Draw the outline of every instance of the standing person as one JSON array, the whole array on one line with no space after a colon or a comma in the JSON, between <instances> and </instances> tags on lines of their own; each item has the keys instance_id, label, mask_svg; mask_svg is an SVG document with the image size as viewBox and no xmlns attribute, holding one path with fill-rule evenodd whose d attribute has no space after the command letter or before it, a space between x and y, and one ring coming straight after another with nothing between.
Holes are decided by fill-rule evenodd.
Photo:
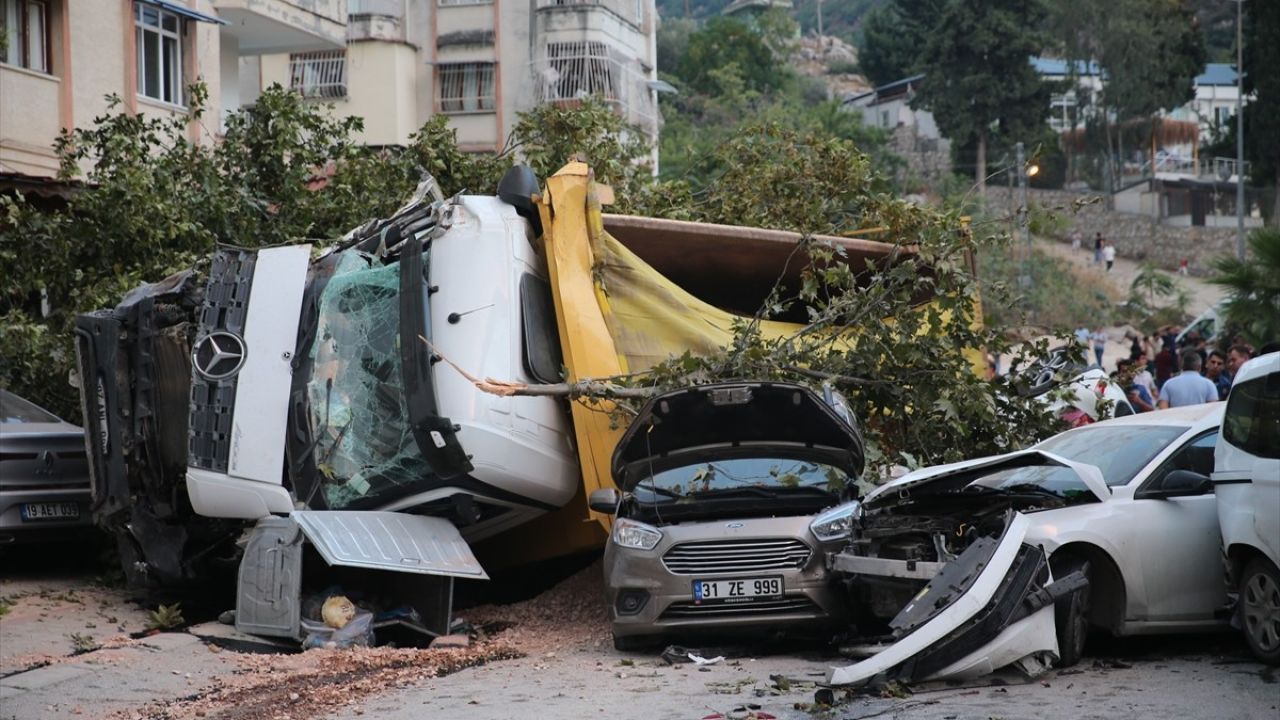
<instances>
[{"instance_id":1,"label":"standing person","mask_svg":"<svg viewBox=\"0 0 1280 720\"><path fill-rule=\"evenodd\" d=\"M1148 412L1155 409L1155 403L1146 386L1136 381L1134 360L1126 358L1122 358L1117 361L1117 370L1112 376L1125 393L1130 404L1137 413Z\"/></svg>"},{"instance_id":2,"label":"standing person","mask_svg":"<svg viewBox=\"0 0 1280 720\"><path fill-rule=\"evenodd\" d=\"M1103 247L1105 243L1105 241L1099 231L1095 236L1094 245L1094 260L1095 264L1101 264L1102 262Z\"/></svg>"},{"instance_id":3,"label":"standing person","mask_svg":"<svg viewBox=\"0 0 1280 720\"><path fill-rule=\"evenodd\" d=\"M1111 272L1113 267L1116 255L1115 247L1110 243L1105 243L1103 250L1103 258L1105 262L1105 267L1107 272Z\"/></svg>"},{"instance_id":4,"label":"standing person","mask_svg":"<svg viewBox=\"0 0 1280 720\"><path fill-rule=\"evenodd\" d=\"M1098 326L1097 330L1088 336L1092 343L1097 365L1102 366L1103 358L1107 340L1107 336L1102 326Z\"/></svg>"},{"instance_id":5,"label":"standing person","mask_svg":"<svg viewBox=\"0 0 1280 720\"><path fill-rule=\"evenodd\" d=\"M1164 386L1173 374L1176 360L1174 352L1175 346L1172 342L1165 341L1161 350L1154 358L1155 373L1156 387L1162 390Z\"/></svg>"},{"instance_id":6,"label":"standing person","mask_svg":"<svg viewBox=\"0 0 1280 720\"><path fill-rule=\"evenodd\" d=\"M1071 244L1073 252L1081 250L1082 244L1082 239L1080 231L1074 228L1070 236L1071 240Z\"/></svg>"},{"instance_id":7,"label":"standing person","mask_svg":"<svg viewBox=\"0 0 1280 720\"><path fill-rule=\"evenodd\" d=\"M1148 369L1147 355L1142 351L1138 356L1132 359L1134 363L1134 382L1145 387L1152 398L1158 400L1159 396L1156 386L1155 380L1152 374Z\"/></svg>"},{"instance_id":8,"label":"standing person","mask_svg":"<svg viewBox=\"0 0 1280 720\"><path fill-rule=\"evenodd\" d=\"M1247 344L1238 342L1231 346L1226 355L1225 366L1217 383L1221 396L1225 398L1230 389L1241 366L1253 356L1253 347Z\"/></svg>"},{"instance_id":9,"label":"standing person","mask_svg":"<svg viewBox=\"0 0 1280 720\"><path fill-rule=\"evenodd\" d=\"M1073 332L1073 335L1077 343L1083 347L1087 347L1090 337L1090 333L1087 327L1084 323L1078 323L1076 328Z\"/></svg>"},{"instance_id":10,"label":"standing person","mask_svg":"<svg viewBox=\"0 0 1280 720\"><path fill-rule=\"evenodd\" d=\"M1231 377L1226 371L1227 355L1220 350L1215 349L1210 352L1204 371L1204 376L1215 384L1218 391L1219 399L1225 400L1231 386Z\"/></svg>"},{"instance_id":11,"label":"standing person","mask_svg":"<svg viewBox=\"0 0 1280 720\"><path fill-rule=\"evenodd\" d=\"M1193 350L1183 352L1179 357L1182 372L1165 382L1161 390L1161 395L1158 405L1161 409L1186 406L1218 401L1218 391L1216 385L1200 374L1202 362L1200 356Z\"/></svg>"}]
</instances>

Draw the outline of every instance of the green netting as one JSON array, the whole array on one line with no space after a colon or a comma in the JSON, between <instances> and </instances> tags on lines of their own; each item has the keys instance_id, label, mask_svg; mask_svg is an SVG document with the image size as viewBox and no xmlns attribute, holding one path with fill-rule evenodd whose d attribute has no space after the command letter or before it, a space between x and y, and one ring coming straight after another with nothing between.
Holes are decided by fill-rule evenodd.
<instances>
[{"instance_id":1,"label":"green netting","mask_svg":"<svg viewBox=\"0 0 1280 720\"><path fill-rule=\"evenodd\" d=\"M397 264L383 266L355 252L345 253L320 298L316 336L311 352L313 371L308 387L312 430L316 439L315 456L325 503L332 510L374 504L380 495L403 492L406 486L432 473L429 464L423 459L412 435L400 368L399 269Z\"/></svg>"}]
</instances>

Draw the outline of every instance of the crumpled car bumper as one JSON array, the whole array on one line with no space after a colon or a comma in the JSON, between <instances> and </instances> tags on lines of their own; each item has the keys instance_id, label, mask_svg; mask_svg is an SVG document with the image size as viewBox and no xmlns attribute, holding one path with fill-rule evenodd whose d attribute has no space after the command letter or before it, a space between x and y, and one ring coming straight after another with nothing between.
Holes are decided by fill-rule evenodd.
<instances>
[{"instance_id":1,"label":"crumpled car bumper","mask_svg":"<svg viewBox=\"0 0 1280 720\"><path fill-rule=\"evenodd\" d=\"M1029 522L1022 513L1012 513L1001 537L979 539L942 569L890 622L895 642L874 655L853 665L830 669L826 680L831 684L856 687L894 682L912 682L980 676L1012 664L1032 676L1044 671L1059 655L1053 607L1058 598L1084 587L1084 576L1077 573L1053 580L1043 549L1023 543Z\"/></svg>"}]
</instances>

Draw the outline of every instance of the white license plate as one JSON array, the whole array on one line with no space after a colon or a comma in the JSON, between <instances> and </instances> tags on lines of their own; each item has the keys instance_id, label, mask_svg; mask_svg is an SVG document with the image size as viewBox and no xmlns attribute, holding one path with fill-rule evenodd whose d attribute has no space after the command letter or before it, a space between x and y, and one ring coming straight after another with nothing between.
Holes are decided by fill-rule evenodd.
<instances>
[{"instance_id":1,"label":"white license plate","mask_svg":"<svg viewBox=\"0 0 1280 720\"><path fill-rule=\"evenodd\" d=\"M81 513L79 504L75 502L52 502L50 503L29 503L21 505L21 516L24 521L79 519Z\"/></svg>"},{"instance_id":2,"label":"white license plate","mask_svg":"<svg viewBox=\"0 0 1280 720\"><path fill-rule=\"evenodd\" d=\"M764 577L712 580L695 580L692 585L695 604L731 603L752 601L762 599L777 599L783 596L783 580L781 576L769 576Z\"/></svg>"}]
</instances>

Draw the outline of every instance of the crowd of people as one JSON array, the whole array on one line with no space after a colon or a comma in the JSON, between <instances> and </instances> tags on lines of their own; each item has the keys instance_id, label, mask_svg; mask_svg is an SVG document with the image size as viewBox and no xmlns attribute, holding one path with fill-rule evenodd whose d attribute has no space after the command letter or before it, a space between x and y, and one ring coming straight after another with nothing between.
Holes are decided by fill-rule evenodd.
<instances>
[{"instance_id":1,"label":"crowd of people","mask_svg":"<svg viewBox=\"0 0 1280 720\"><path fill-rule=\"evenodd\" d=\"M1185 334L1179 342L1180 327L1171 325L1160 328L1154 336L1131 333L1127 336L1131 343L1129 357L1118 360L1112 377L1122 386L1135 412L1141 412L1225 400L1236 375L1243 364L1260 353L1238 336L1220 338L1213 346L1194 330ZM1280 348L1275 342L1262 349L1263 354ZM1082 338L1078 328L1076 336Z\"/></svg>"}]
</instances>

